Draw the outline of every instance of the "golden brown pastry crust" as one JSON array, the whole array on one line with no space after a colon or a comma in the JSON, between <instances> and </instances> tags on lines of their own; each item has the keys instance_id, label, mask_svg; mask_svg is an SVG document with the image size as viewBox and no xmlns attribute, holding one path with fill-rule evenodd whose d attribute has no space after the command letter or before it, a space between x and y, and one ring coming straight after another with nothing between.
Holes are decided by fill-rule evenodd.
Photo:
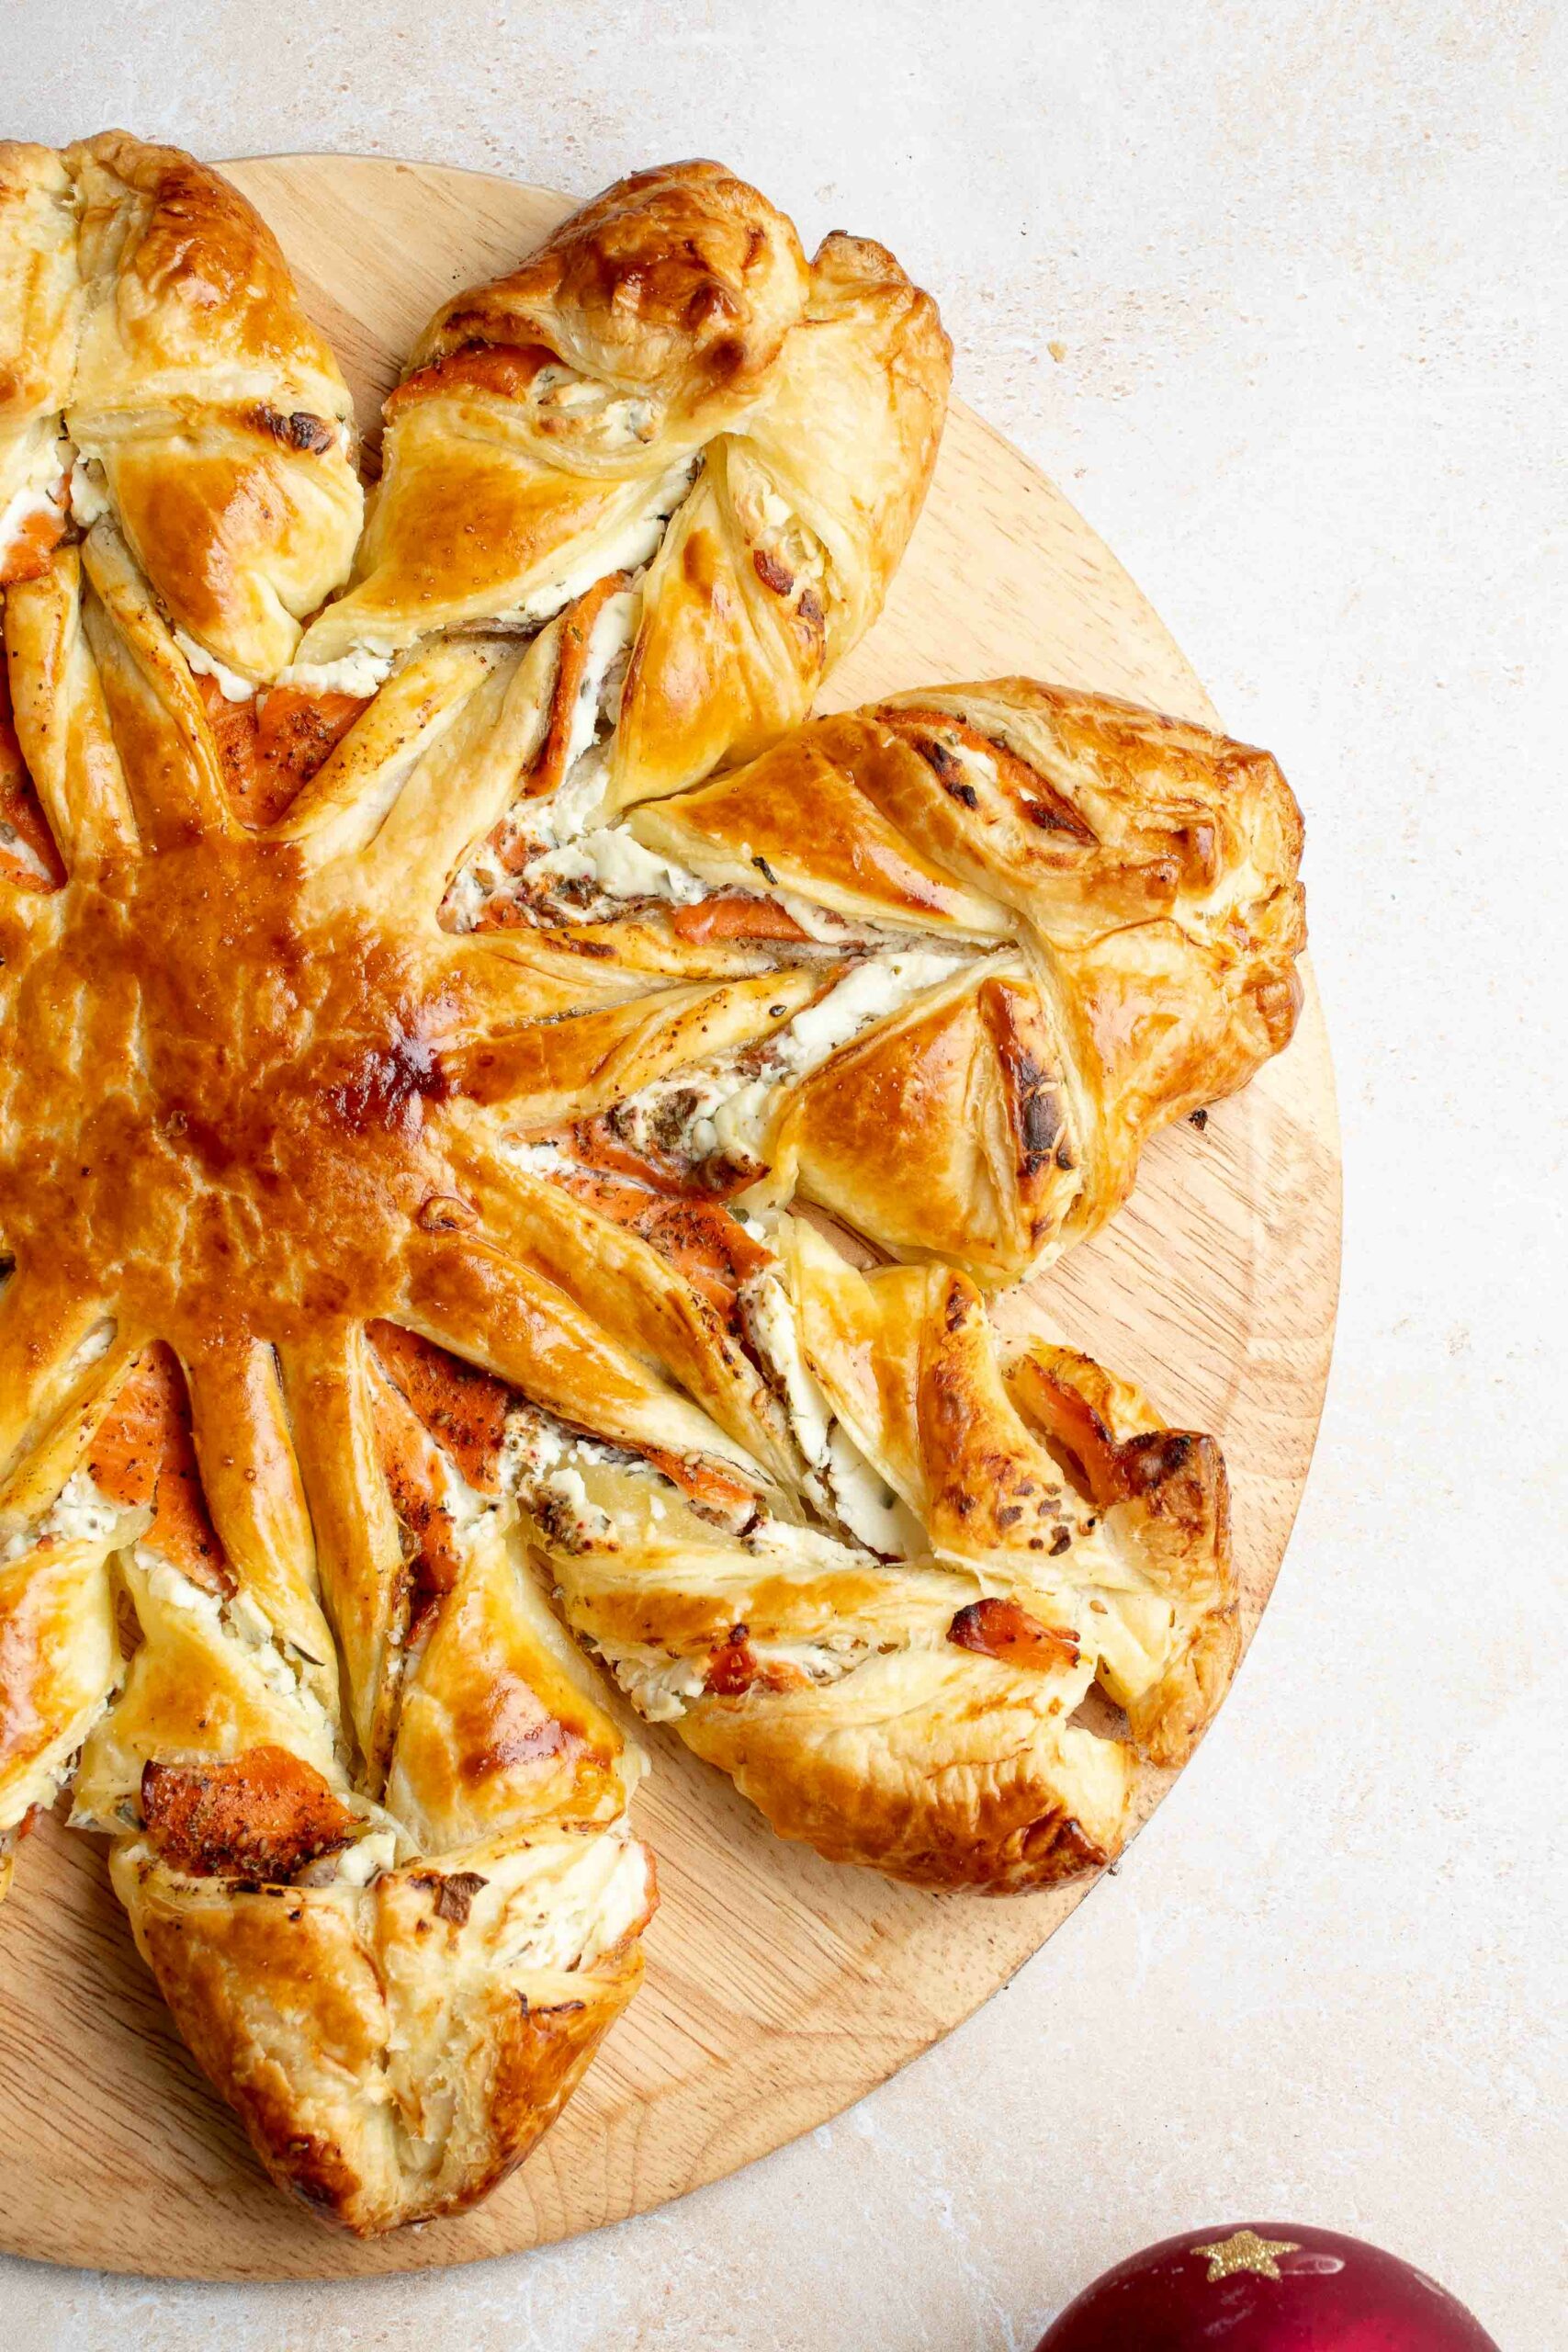
<instances>
[{"instance_id":1,"label":"golden brown pastry crust","mask_svg":"<svg viewBox=\"0 0 1568 2352\"><path fill-rule=\"evenodd\" d=\"M6 432L69 436L65 458L87 468L89 495L107 507L168 615L205 653L250 682L271 680L292 658L303 621L346 576L362 518L349 394L333 354L310 326L273 233L228 182L182 152L111 131L62 151L0 146L0 509L6 503Z\"/></svg>"},{"instance_id":2,"label":"golden brown pastry crust","mask_svg":"<svg viewBox=\"0 0 1568 2352\"><path fill-rule=\"evenodd\" d=\"M62 158L51 148L5 141L0 143L0 510L6 506L21 482L21 465L34 428L45 427L52 439L59 413L64 406L71 379L78 290L71 177Z\"/></svg>"},{"instance_id":3,"label":"golden brown pastry crust","mask_svg":"<svg viewBox=\"0 0 1568 2352\"><path fill-rule=\"evenodd\" d=\"M410 355L412 372L478 345L517 348L542 342L579 373L657 393L667 429L697 426L705 438L739 413L773 363L808 292L807 268L792 223L755 190L713 162L696 160L638 172L612 185L571 215L509 276L455 295L429 324Z\"/></svg>"},{"instance_id":4,"label":"golden brown pastry crust","mask_svg":"<svg viewBox=\"0 0 1568 2352\"><path fill-rule=\"evenodd\" d=\"M781 1834L922 1884L1014 1891L1047 1885L1121 1850L1139 1764L1183 1761L1224 1691L1239 1647L1224 1466L1211 1440L1167 1429L1139 1393L1066 1350L1032 1342L1003 1370L977 1295L962 1275L932 1267L854 1273L807 1227L785 1239L783 1265L805 1362L860 1458L897 1498L904 1556L883 1557L770 1518L727 1541L650 1504L609 1469L582 1472L604 1524L540 1530L571 1625L609 1664L635 1702L731 1775ZM1128 1717L1124 1736L1108 1736L1074 1719L1094 1685Z\"/></svg>"},{"instance_id":5,"label":"golden brown pastry crust","mask_svg":"<svg viewBox=\"0 0 1568 2352\"><path fill-rule=\"evenodd\" d=\"M613 794L620 806L691 783L723 760L747 756L804 717L819 680L876 616L925 494L944 412L951 352L931 304L880 245L834 235L808 267L791 223L758 193L713 163L690 163L640 174L604 191L509 276L452 298L427 329L389 407L382 476L350 592L314 622L301 652L312 665L405 646L433 628L539 622L606 574L648 564L611 760Z\"/></svg>"},{"instance_id":6,"label":"golden brown pastry crust","mask_svg":"<svg viewBox=\"0 0 1568 2352\"><path fill-rule=\"evenodd\" d=\"M0 1812L9 1831L23 1823L35 1806L51 1804L86 1732L106 1705L125 1671L115 1623L113 1589L106 1543L89 1538L40 1543L0 1568Z\"/></svg>"},{"instance_id":7,"label":"golden brown pastry crust","mask_svg":"<svg viewBox=\"0 0 1568 2352\"><path fill-rule=\"evenodd\" d=\"M1273 759L1207 729L1116 701L1019 679L926 691L811 723L742 768L632 814L622 830L725 903L823 914L840 932L767 942L752 952L781 985L792 964L830 985L835 936L845 964L931 953L961 958L818 1064L782 1076L764 1145L775 1198L798 1191L892 1255L959 1264L989 1288L1021 1278L1098 1228L1131 1191L1143 1145L1161 1127L1242 1085L1290 1040L1301 996L1293 965L1304 943L1299 810ZM494 1060L480 1088L526 1132L552 1128L561 1110L515 1052ZM601 944L646 961L649 935L661 921L668 941L690 912L632 906L622 922L590 925ZM727 941L713 949L693 937L682 958L687 969L731 967ZM620 1081L607 1066L591 1108L612 1100Z\"/></svg>"},{"instance_id":8,"label":"golden brown pastry crust","mask_svg":"<svg viewBox=\"0 0 1568 2352\"><path fill-rule=\"evenodd\" d=\"M570 1970L507 1951L509 1911L525 1917L539 1877L584 1866L581 1850L526 1849L503 1854L499 1871L482 1848L457 1868L423 1863L379 1877L367 1889L224 1887L173 1871L137 1841L117 1847L111 1868L141 1948L197 2062L237 2113L273 2178L326 2219L362 2236L471 2206L517 2165L558 2112L642 1976L637 1919L619 1944Z\"/></svg>"}]
</instances>

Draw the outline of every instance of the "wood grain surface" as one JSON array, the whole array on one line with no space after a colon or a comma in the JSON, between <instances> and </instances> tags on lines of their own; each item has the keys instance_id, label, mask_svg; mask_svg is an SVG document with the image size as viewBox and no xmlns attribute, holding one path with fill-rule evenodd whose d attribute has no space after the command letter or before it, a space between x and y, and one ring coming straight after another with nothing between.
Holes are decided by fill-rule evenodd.
<instances>
[{"instance_id":1,"label":"wood grain surface","mask_svg":"<svg viewBox=\"0 0 1568 2352\"><path fill-rule=\"evenodd\" d=\"M187 2058L133 1949L95 1842L42 1824L0 1917L0 2245L36 2258L215 2279L341 2276L418 2268L518 2250L643 2211L724 2175L839 2112L965 2018L1050 1937L1088 1888L1004 1900L920 1894L776 1841L726 1781L651 1728L655 1770L633 1816L658 1856L663 1903L648 1940L648 1981L562 2120L519 2174L475 2213L365 2246L335 2237L266 2184L236 2126ZM1297 1039L1245 1094L1155 1143L1129 1208L1064 1266L998 1309L1003 1327L1033 1326L1069 1339L1143 1384L1169 1420L1217 1433L1229 1461L1248 1638L1278 1573L1310 1462L1330 1355L1339 1261L1339 1167L1333 1079L1311 977ZM1127 694L1181 715L1213 718L1201 684L1134 584L1058 492L1000 436L960 408L951 416L931 495L884 617L831 681L831 707L916 684L1020 672ZM511 264L569 208L561 198L480 175L381 161L306 156L252 161L229 169L274 226L355 388L367 430L409 341L447 293ZM1147 1775L1139 1817L1164 1799L1171 1776Z\"/></svg>"}]
</instances>

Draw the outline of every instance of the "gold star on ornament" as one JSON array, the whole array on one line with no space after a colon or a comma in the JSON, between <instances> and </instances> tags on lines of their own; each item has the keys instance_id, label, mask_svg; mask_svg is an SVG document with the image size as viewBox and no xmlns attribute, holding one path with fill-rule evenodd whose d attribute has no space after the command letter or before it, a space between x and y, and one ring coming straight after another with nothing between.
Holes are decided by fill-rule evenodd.
<instances>
[{"instance_id":1,"label":"gold star on ornament","mask_svg":"<svg viewBox=\"0 0 1568 2352\"><path fill-rule=\"evenodd\" d=\"M1220 2243L1196 2246L1190 2251L1208 2259L1209 2267L1206 2283L1213 2284L1240 2272L1250 2272L1278 2281L1281 2277L1274 2257L1300 2249L1296 2243L1266 2241L1249 2229L1242 2229Z\"/></svg>"}]
</instances>

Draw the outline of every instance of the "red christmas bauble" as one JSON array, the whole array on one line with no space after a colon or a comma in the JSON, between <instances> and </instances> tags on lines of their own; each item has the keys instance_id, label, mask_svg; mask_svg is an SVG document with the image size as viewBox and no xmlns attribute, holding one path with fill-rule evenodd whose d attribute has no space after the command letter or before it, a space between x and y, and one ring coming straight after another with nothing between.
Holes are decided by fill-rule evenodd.
<instances>
[{"instance_id":1,"label":"red christmas bauble","mask_svg":"<svg viewBox=\"0 0 1568 2352\"><path fill-rule=\"evenodd\" d=\"M1423 2273L1386 2252L1339 2233L1303 2225L1259 2222L1194 2230L1155 2245L1107 2272L1065 2311L1042 2339L1035 2352L1499 2352L1493 2339L1455 2299Z\"/></svg>"}]
</instances>

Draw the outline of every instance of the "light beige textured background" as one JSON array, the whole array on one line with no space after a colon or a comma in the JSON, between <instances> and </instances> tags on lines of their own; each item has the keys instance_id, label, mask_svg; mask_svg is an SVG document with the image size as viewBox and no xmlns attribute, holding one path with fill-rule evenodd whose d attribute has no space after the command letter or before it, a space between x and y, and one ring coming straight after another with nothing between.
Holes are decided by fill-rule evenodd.
<instances>
[{"instance_id":1,"label":"light beige textured background","mask_svg":"<svg viewBox=\"0 0 1568 2352\"><path fill-rule=\"evenodd\" d=\"M1565 328L1568 16L1551 6L1376 0L913 0L312 1L310 7L0 0L0 130L57 141L114 121L215 154L325 146L486 165L586 194L625 168L696 151L729 160L794 211L808 239L837 224L880 235L940 297L958 347L961 392L1059 479L1153 596L1236 730L1278 750L1308 811L1314 944L1340 1068L1348 1180L1345 1306L1321 1453L1284 1579L1222 1725L1129 1860L1010 1989L943 2046L842 2120L725 2185L598 2238L443 2278L280 2290L167 2287L0 2264L0 2338L21 2352L206 2351L590 2352L678 2343L700 2352L1015 2352L1102 2266L1179 2226L1252 2217L1311 2219L1369 2234L1443 2276L1514 2352L1563 2342L1563 1711L1568 1483L1563 1099L1568 1059Z\"/></svg>"}]
</instances>

